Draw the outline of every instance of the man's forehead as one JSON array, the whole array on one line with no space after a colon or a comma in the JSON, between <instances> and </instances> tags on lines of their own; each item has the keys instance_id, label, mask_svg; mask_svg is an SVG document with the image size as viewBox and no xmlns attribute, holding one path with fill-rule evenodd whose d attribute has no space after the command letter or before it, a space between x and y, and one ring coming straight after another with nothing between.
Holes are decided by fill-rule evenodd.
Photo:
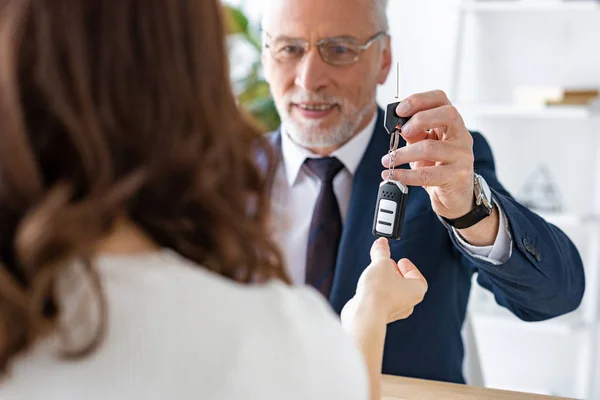
<instances>
[{"instance_id":1,"label":"man's forehead","mask_svg":"<svg viewBox=\"0 0 600 400\"><path fill-rule=\"evenodd\" d=\"M374 28L374 20L372 16L373 5L375 0L270 0L265 3L262 22L264 30L278 36L282 35L291 37L308 36L316 37L337 36L359 36L372 35Z\"/></svg>"}]
</instances>

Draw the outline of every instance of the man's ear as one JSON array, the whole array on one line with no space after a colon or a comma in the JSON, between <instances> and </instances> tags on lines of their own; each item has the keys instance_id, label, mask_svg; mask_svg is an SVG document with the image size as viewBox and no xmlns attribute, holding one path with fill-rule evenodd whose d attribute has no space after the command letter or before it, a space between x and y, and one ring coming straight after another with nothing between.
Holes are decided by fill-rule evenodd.
<instances>
[{"instance_id":1,"label":"man's ear","mask_svg":"<svg viewBox=\"0 0 600 400\"><path fill-rule=\"evenodd\" d=\"M379 76L378 83L380 84L384 84L388 76L391 69L392 63L392 59L391 40L390 36L385 36L384 40L382 52L381 67L379 72Z\"/></svg>"}]
</instances>

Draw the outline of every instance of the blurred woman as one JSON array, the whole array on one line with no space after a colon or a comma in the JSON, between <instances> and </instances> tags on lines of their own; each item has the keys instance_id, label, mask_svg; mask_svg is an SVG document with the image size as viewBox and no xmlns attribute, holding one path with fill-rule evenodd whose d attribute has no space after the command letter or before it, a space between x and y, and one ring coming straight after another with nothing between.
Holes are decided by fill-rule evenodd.
<instances>
[{"instance_id":1,"label":"blurred woman","mask_svg":"<svg viewBox=\"0 0 600 400\"><path fill-rule=\"evenodd\" d=\"M408 316L426 292L426 282L407 260L398 265L390 260L386 241L377 242L372 250L373 262L363 275L356 294L341 314L346 333L327 303L311 288L289 288L280 253L269 237L267 183L271 174L255 165L256 153L270 157L268 144L238 111L229 83L220 4L217 0L0 0L0 366L3 372L0 399L307 399L318 398L363 399L378 395L385 323Z\"/></svg>"}]
</instances>

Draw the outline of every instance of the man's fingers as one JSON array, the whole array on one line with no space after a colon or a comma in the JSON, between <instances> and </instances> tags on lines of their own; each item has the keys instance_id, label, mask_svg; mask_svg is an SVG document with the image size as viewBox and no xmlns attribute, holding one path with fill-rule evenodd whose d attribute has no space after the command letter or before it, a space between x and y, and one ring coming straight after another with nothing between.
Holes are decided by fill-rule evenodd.
<instances>
[{"instance_id":1,"label":"man's fingers","mask_svg":"<svg viewBox=\"0 0 600 400\"><path fill-rule=\"evenodd\" d=\"M380 238L374 242L371 249L370 253L372 262L375 262L381 260L389 259L391 256L388 240L384 238Z\"/></svg>"},{"instance_id":2,"label":"man's fingers","mask_svg":"<svg viewBox=\"0 0 600 400\"><path fill-rule=\"evenodd\" d=\"M432 140L439 140L439 138L436 134L435 130L431 129L433 130L426 131L426 130L420 132L414 133L413 131L410 135L404 136L403 135L403 139L406 141L407 145L411 145L420 141L429 139Z\"/></svg>"},{"instance_id":3,"label":"man's fingers","mask_svg":"<svg viewBox=\"0 0 600 400\"><path fill-rule=\"evenodd\" d=\"M421 161L430 161L435 162L450 163L469 155L466 151L454 144L436 140L427 139L411 145L402 147L396 150L394 154L394 166L398 166L409 163ZM388 169L391 158L387 153L382 159L382 165Z\"/></svg>"},{"instance_id":4,"label":"man's fingers","mask_svg":"<svg viewBox=\"0 0 600 400\"><path fill-rule=\"evenodd\" d=\"M434 186L439 187L444 186L456 179L456 177L452 175L458 173L457 168L449 165L439 165L437 166L428 166L416 169L395 169L390 177L389 170L384 170L382 173L382 179L391 179L400 181L409 186L420 186L425 187Z\"/></svg>"},{"instance_id":5,"label":"man's fingers","mask_svg":"<svg viewBox=\"0 0 600 400\"><path fill-rule=\"evenodd\" d=\"M446 94L440 90L414 94L403 100L396 108L396 112L399 116L406 117L411 116L421 111L439 107L451 104Z\"/></svg>"},{"instance_id":6,"label":"man's fingers","mask_svg":"<svg viewBox=\"0 0 600 400\"><path fill-rule=\"evenodd\" d=\"M415 135L421 135L421 132L444 127L450 128L456 126L464 126L464 123L460 114L454 106L448 104L435 108L421 111L412 116L409 122L402 127L401 132L404 138L409 138ZM452 134L459 134L466 133L466 130L460 129L445 129L445 139L452 139Z\"/></svg>"}]
</instances>

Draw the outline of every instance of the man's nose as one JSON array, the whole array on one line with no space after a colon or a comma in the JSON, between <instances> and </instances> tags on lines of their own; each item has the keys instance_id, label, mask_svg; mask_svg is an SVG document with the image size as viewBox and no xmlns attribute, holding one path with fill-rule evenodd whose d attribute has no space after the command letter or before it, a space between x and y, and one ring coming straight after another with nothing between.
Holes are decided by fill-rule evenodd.
<instances>
[{"instance_id":1,"label":"man's nose","mask_svg":"<svg viewBox=\"0 0 600 400\"><path fill-rule=\"evenodd\" d=\"M316 48L312 48L298 63L296 75L295 84L303 89L307 92L317 92L327 87L329 83L328 73L329 71L329 65L324 62Z\"/></svg>"}]
</instances>

